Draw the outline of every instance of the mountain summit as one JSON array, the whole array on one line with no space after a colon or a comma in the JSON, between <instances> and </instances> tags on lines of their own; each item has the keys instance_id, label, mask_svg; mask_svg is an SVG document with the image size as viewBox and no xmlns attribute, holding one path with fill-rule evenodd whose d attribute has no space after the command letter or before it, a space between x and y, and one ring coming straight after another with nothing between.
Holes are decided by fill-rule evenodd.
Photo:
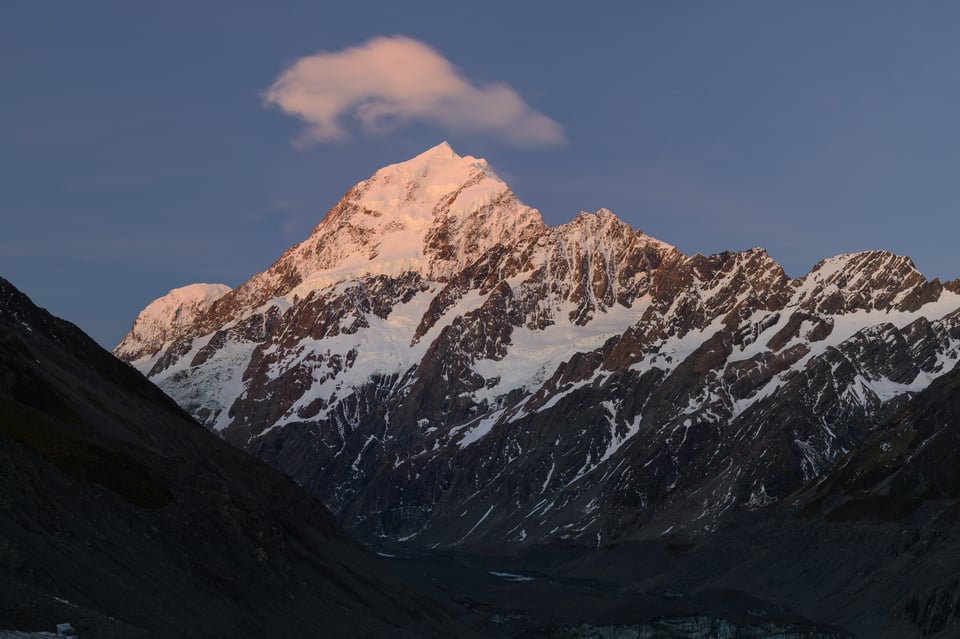
<instances>
[{"instance_id":1,"label":"mountain summit","mask_svg":"<svg viewBox=\"0 0 960 639\"><path fill-rule=\"evenodd\" d=\"M406 162L386 167L350 189L303 242L290 248L270 268L205 306L187 323L153 331L164 343L128 336L114 352L140 369L206 426L290 474L329 505L347 526L363 536L445 547L520 545L553 540L592 542L681 531L704 534L737 509L761 508L815 482L837 458L852 450L912 395L952 368L960 355L960 284L928 281L907 258L876 250L825 259L803 278L791 279L763 249L693 257L633 229L604 208L550 228L478 158L460 157L443 143Z\"/></svg>"},{"instance_id":2,"label":"mountain summit","mask_svg":"<svg viewBox=\"0 0 960 639\"><path fill-rule=\"evenodd\" d=\"M482 159L458 156L445 142L407 161L383 168L350 190L315 229L308 239L285 256L272 268L297 273L307 291L328 282L375 274L394 276L413 270L432 280L444 281L466 267L476 254L484 252L499 244L513 244L524 241L542 231L544 225L537 211L523 205Z\"/></svg>"}]
</instances>

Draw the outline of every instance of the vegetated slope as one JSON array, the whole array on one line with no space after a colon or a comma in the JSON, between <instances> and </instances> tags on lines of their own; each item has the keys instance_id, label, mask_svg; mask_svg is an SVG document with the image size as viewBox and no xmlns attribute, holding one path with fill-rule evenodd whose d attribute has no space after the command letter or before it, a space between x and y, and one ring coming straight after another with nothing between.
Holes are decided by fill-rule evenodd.
<instances>
[{"instance_id":1,"label":"vegetated slope","mask_svg":"<svg viewBox=\"0 0 960 639\"><path fill-rule=\"evenodd\" d=\"M548 228L535 210L523 205L482 159L458 156L444 143L408 161L384 168L348 191L305 241L288 249L273 266L199 310L190 323L125 338L115 353L139 368L203 424L294 477L330 506L346 527L372 540L383 537L428 546L495 549L551 541L600 544L627 536L656 536L671 531L708 532L736 509L758 509L818 480L832 463L856 447L914 393L954 367L960 353L960 284L926 280L908 258L876 250L822 260L808 275L792 280L762 249L693 257L629 227L607 210L580 214L567 224ZM156 308L177 308L171 299Z\"/></svg>"},{"instance_id":2,"label":"vegetated slope","mask_svg":"<svg viewBox=\"0 0 960 639\"><path fill-rule=\"evenodd\" d=\"M458 636L467 632L442 606L391 576L378 559L350 541L323 506L288 478L207 432L140 374L105 351L74 326L36 307L7 281L0 278L0 629L51 630L57 622L70 621L84 637L149 637Z\"/></svg>"}]
</instances>

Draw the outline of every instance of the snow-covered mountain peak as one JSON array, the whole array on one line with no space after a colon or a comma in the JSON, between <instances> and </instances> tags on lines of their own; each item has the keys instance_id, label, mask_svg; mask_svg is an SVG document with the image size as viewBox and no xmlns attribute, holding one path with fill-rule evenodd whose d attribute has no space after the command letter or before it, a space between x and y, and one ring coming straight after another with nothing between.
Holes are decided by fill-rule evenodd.
<instances>
[{"instance_id":1,"label":"snow-covered mountain peak","mask_svg":"<svg viewBox=\"0 0 960 639\"><path fill-rule=\"evenodd\" d=\"M929 282L919 271L910 258L880 250L873 250L838 255L823 260L814 266L810 273L797 281L797 299L801 305L813 310L843 313L847 308L863 308L881 310L915 310L925 303L937 300L943 287L937 282Z\"/></svg>"},{"instance_id":2,"label":"snow-covered mountain peak","mask_svg":"<svg viewBox=\"0 0 960 639\"><path fill-rule=\"evenodd\" d=\"M266 272L254 277L242 290L241 296L248 300L251 296L262 302L271 296L300 297L335 283L367 275L397 276L407 272L415 272L431 280L444 281L498 244L513 245L530 240L545 228L539 211L523 205L483 159L457 155L445 141L407 161L385 167L352 188L326 216L305 241L291 249Z\"/></svg>"},{"instance_id":3,"label":"snow-covered mountain peak","mask_svg":"<svg viewBox=\"0 0 960 639\"><path fill-rule=\"evenodd\" d=\"M523 205L482 159L459 156L444 143L402 163L386 167L350 189L303 242L289 249L272 266L214 303L195 291L208 310L182 306L174 293L150 306L116 354L133 363L207 426L290 473L365 534L453 547L483 539L598 541L637 531L706 530L732 509L761 507L814 481L841 456L864 440L903 401L960 360L960 284L925 280L909 259L878 250L825 259L804 277L793 279L762 249L689 256L634 229L606 209L581 213L567 223L547 228L536 210ZM176 322L197 314L189 329Z\"/></svg>"},{"instance_id":4,"label":"snow-covered mountain peak","mask_svg":"<svg viewBox=\"0 0 960 639\"><path fill-rule=\"evenodd\" d=\"M814 266L807 278L820 281L832 279L843 273L856 273L862 277L870 276L889 269L918 271L910 258L882 250L868 250L859 252L845 253L824 259Z\"/></svg>"},{"instance_id":5,"label":"snow-covered mountain peak","mask_svg":"<svg viewBox=\"0 0 960 639\"><path fill-rule=\"evenodd\" d=\"M612 240L629 238L633 241L638 241L647 246L663 250L671 250L676 248L667 243L646 235L639 229L634 229L608 209L600 208L594 214L583 210L569 222L558 227L558 231L572 240L601 245L608 243Z\"/></svg>"},{"instance_id":6,"label":"snow-covered mountain peak","mask_svg":"<svg viewBox=\"0 0 960 639\"><path fill-rule=\"evenodd\" d=\"M153 353L165 343L175 339L188 329L199 315L211 307L214 303L233 289L223 284L195 283L171 290L165 295L155 300L145 307L137 317L131 330L115 350L116 355L132 362Z\"/></svg>"},{"instance_id":7,"label":"snow-covered mountain peak","mask_svg":"<svg viewBox=\"0 0 960 639\"><path fill-rule=\"evenodd\" d=\"M485 160L468 156L460 157L444 142L409 160L380 169L371 178L357 186L355 203L363 210L380 214L390 222L399 222L408 226L430 224L442 207L448 215L459 217L477 210L497 199L509 190L506 184L494 173Z\"/></svg>"}]
</instances>

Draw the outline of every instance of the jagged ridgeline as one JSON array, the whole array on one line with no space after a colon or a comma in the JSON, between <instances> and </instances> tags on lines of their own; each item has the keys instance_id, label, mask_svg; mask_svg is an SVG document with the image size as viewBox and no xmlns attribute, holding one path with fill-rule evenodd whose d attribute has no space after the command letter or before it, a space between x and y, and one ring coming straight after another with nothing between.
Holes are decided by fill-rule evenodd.
<instances>
[{"instance_id":1,"label":"jagged ridgeline","mask_svg":"<svg viewBox=\"0 0 960 639\"><path fill-rule=\"evenodd\" d=\"M953 368L960 352L960 284L926 280L908 258L877 251L826 258L805 276L792 280L762 249L692 257L627 225L610 212L582 213L565 225L547 227L538 211L522 204L482 159L458 156L444 143L406 162L386 167L348 191L306 239L238 288L196 284L172 291L146 308L114 353L136 366L207 427L293 476L328 504L348 528L367 538L383 537L439 547L490 547L562 540L598 543L613 539L712 530L732 510L763 507L817 480L837 458L858 446L910 396Z\"/></svg>"}]
</instances>

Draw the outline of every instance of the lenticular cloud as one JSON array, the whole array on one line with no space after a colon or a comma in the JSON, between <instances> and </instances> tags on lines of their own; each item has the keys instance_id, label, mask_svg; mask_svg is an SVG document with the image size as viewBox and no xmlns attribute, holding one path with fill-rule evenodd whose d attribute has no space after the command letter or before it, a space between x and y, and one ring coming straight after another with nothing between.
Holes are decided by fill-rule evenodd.
<instances>
[{"instance_id":1,"label":"lenticular cloud","mask_svg":"<svg viewBox=\"0 0 960 639\"><path fill-rule=\"evenodd\" d=\"M358 46L335 52L321 52L298 60L279 77L264 95L265 102L301 119L307 124L301 142L329 142L347 137L344 121L352 118L368 133L382 132L410 122L434 124L447 130L490 134L511 144L529 146L561 144L565 141L562 127L556 122L531 108L514 90L505 84L479 85L470 82L446 59L426 44L406 37L378 37Z\"/></svg>"}]
</instances>

